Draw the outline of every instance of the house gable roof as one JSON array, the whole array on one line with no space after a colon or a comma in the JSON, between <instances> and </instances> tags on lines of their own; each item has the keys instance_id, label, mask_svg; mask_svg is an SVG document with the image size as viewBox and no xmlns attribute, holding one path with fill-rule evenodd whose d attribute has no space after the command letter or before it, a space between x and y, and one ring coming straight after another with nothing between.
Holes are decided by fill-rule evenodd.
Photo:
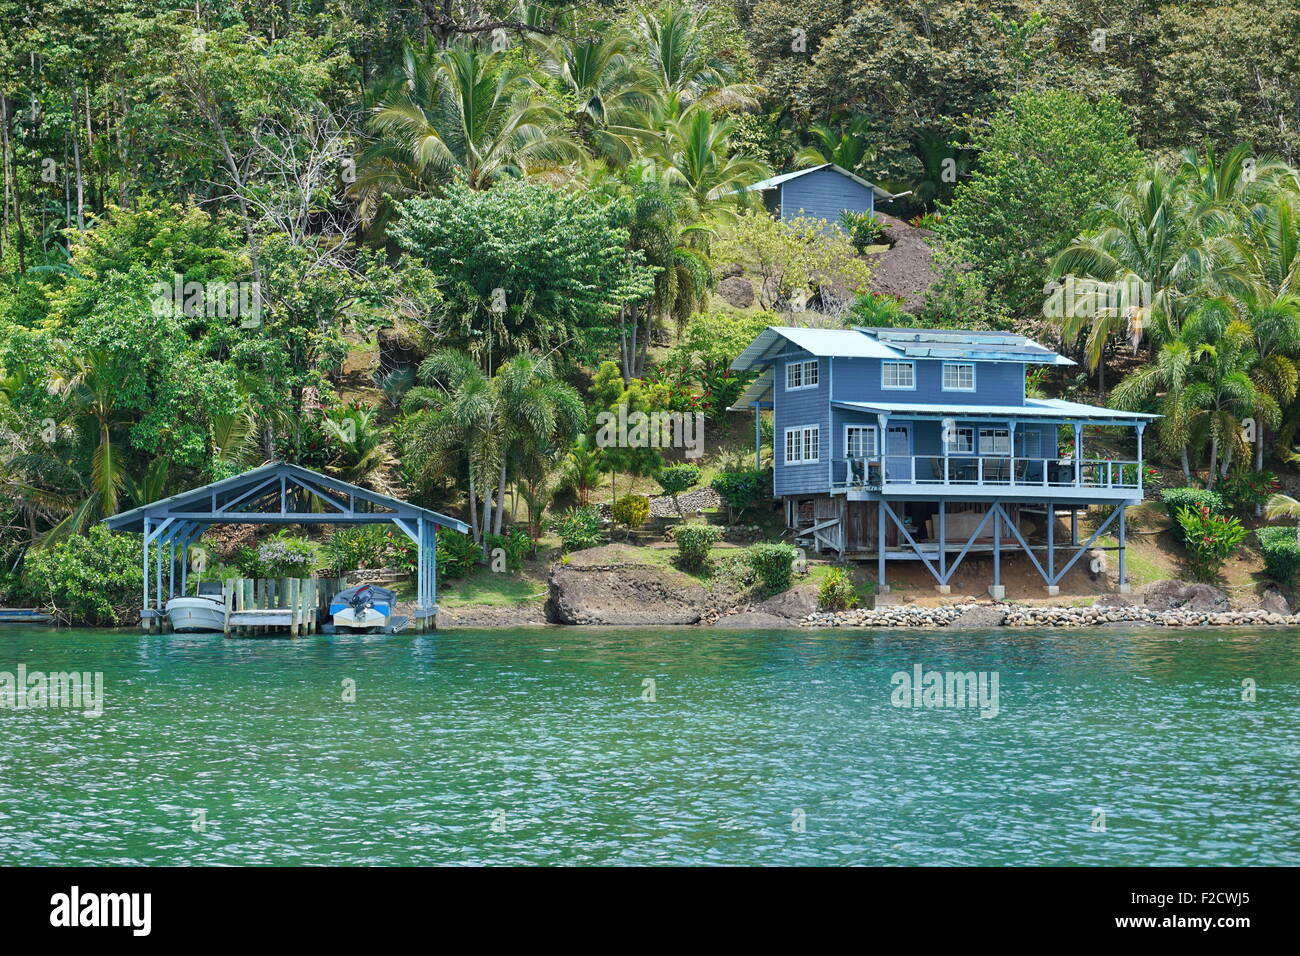
<instances>
[{"instance_id":1,"label":"house gable roof","mask_svg":"<svg viewBox=\"0 0 1300 956\"><path fill-rule=\"evenodd\" d=\"M768 327L731 363L730 370L741 372L766 366L791 345L818 357L969 360L1054 365L1076 365L1073 361L1018 333L900 328L815 329L791 327Z\"/></svg>"},{"instance_id":2,"label":"house gable roof","mask_svg":"<svg viewBox=\"0 0 1300 956\"><path fill-rule=\"evenodd\" d=\"M753 184L747 187L747 191L764 191L777 188L784 183L822 170L830 170L836 172L862 186L871 189L878 198L886 200L893 199L895 195L843 168L833 163L826 163L820 165L778 175Z\"/></svg>"}]
</instances>

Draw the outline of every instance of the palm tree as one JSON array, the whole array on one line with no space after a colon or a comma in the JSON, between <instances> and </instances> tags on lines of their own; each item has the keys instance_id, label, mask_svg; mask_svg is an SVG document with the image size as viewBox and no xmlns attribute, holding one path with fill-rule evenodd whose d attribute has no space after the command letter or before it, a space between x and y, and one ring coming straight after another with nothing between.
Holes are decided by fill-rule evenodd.
<instances>
[{"instance_id":1,"label":"palm tree","mask_svg":"<svg viewBox=\"0 0 1300 956\"><path fill-rule=\"evenodd\" d=\"M484 493L482 527L478 515L478 489L490 487L493 467L499 456L500 436L496 421L497 397L491 382L471 357L461 352L445 350L430 355L421 365L418 372L419 385L408 391L403 407L412 420L411 449L414 459L424 459L438 473L458 474L462 463L466 467L468 479L468 506L474 541L481 542L487 526L491 495Z\"/></svg>"},{"instance_id":2,"label":"palm tree","mask_svg":"<svg viewBox=\"0 0 1300 956\"><path fill-rule=\"evenodd\" d=\"M672 190L677 199L677 214L687 223L732 219L738 209L753 204L753 196L746 190L749 185L766 177L770 171L764 164L745 156L733 153L731 143L736 124L730 119L716 120L706 108L690 106L678 119L668 121L662 137L654 147L654 164L662 182ZM707 231L692 232L692 244L707 248Z\"/></svg>"},{"instance_id":3,"label":"palm tree","mask_svg":"<svg viewBox=\"0 0 1300 956\"><path fill-rule=\"evenodd\" d=\"M543 55L542 67L565 97L574 103L569 115L577 137L591 153L613 168L625 168L637 155L637 140L646 134L636 122L653 103L653 91L644 73L629 57L630 38L606 24L595 36L587 39L552 39L541 44Z\"/></svg>"},{"instance_id":4,"label":"palm tree","mask_svg":"<svg viewBox=\"0 0 1300 956\"><path fill-rule=\"evenodd\" d=\"M578 392L557 377L549 356L530 353L516 356L501 367L493 381L500 405L500 418L505 438L501 446L503 451L498 467L497 509L494 524L494 533L501 534L504 511L504 490L509 467L513 464L518 479L529 486L531 494L529 511L538 512L539 494L555 465L567 452L586 424L586 408Z\"/></svg>"},{"instance_id":5,"label":"palm tree","mask_svg":"<svg viewBox=\"0 0 1300 956\"><path fill-rule=\"evenodd\" d=\"M656 11L640 10L632 25L633 41L647 64L652 86L662 99L678 98L684 104L696 103L709 108L755 106L760 88L753 84L736 82L733 68L711 51L711 31L716 27L709 9L697 10L684 3L673 3Z\"/></svg>"},{"instance_id":6,"label":"palm tree","mask_svg":"<svg viewBox=\"0 0 1300 956\"><path fill-rule=\"evenodd\" d=\"M385 430L378 424L373 407L350 406L327 413L328 422L332 424L329 430L337 448L334 460L325 467L327 471L348 482L380 491L388 491L387 469L395 463Z\"/></svg>"},{"instance_id":7,"label":"palm tree","mask_svg":"<svg viewBox=\"0 0 1300 956\"><path fill-rule=\"evenodd\" d=\"M794 159L794 165L798 168L823 165L831 163L851 172L859 172L864 164L876 158L874 150L870 149L864 136L870 124L866 117L858 117L844 132L837 132L822 124L813 124L808 128L816 142L799 150Z\"/></svg>"},{"instance_id":8,"label":"palm tree","mask_svg":"<svg viewBox=\"0 0 1300 956\"><path fill-rule=\"evenodd\" d=\"M1265 507L1265 516L1270 520L1277 520L1285 518L1293 518L1300 519L1300 501L1288 495L1280 493L1274 493L1267 501ZM1300 522L1296 529L1297 544L1300 544Z\"/></svg>"},{"instance_id":9,"label":"palm tree","mask_svg":"<svg viewBox=\"0 0 1300 956\"><path fill-rule=\"evenodd\" d=\"M370 127L375 139L361 155L353 191L367 220L375 218L385 192L399 198L427 193L456 176L464 176L471 188L484 189L503 176L521 176L559 168L579 155L577 145L557 130L562 118L558 112L535 97L536 87L526 69L494 53L484 52L465 41L440 50L435 43L420 47L406 43L398 83L389 82L375 91Z\"/></svg>"},{"instance_id":10,"label":"palm tree","mask_svg":"<svg viewBox=\"0 0 1300 956\"><path fill-rule=\"evenodd\" d=\"M1245 322L1234 318L1224 329L1220 337L1199 346L1200 359L1194 364L1193 379L1184 391L1189 429L1193 435L1208 439L1210 452L1208 485L1214 484L1236 457L1248 455L1242 435L1241 422L1246 416L1276 424L1281 412L1272 397L1251 378L1250 370L1258 359L1253 347L1253 332Z\"/></svg>"},{"instance_id":11,"label":"palm tree","mask_svg":"<svg viewBox=\"0 0 1300 956\"><path fill-rule=\"evenodd\" d=\"M601 449L595 446L594 441L590 436L584 434L579 436L573 445L564 464L563 477L565 483L575 491L580 505L587 505L589 501L590 491L598 485L603 469Z\"/></svg>"},{"instance_id":12,"label":"palm tree","mask_svg":"<svg viewBox=\"0 0 1300 956\"><path fill-rule=\"evenodd\" d=\"M1135 345L1148 333L1155 347L1176 337L1183 318L1196 302L1194 296L1209 265L1198 235L1188 222L1175 178L1153 164L1143 171L1135 182L1121 190L1112 201L1096 210L1088 220L1089 228L1058 253L1050 267L1051 278L1065 281L1066 294L1057 313L1063 339L1071 344L1086 330L1085 354L1090 369L1099 371L1099 389L1104 393L1104 354L1111 337L1126 331Z\"/></svg>"},{"instance_id":13,"label":"palm tree","mask_svg":"<svg viewBox=\"0 0 1300 956\"><path fill-rule=\"evenodd\" d=\"M1136 411L1149 409L1163 416L1157 423L1156 432L1163 452L1180 456L1184 479L1190 483L1191 471L1188 450L1190 410L1186 402L1186 390L1197 355L1197 346L1181 337L1163 344L1149 363L1131 373L1114 389L1110 404L1114 407Z\"/></svg>"},{"instance_id":14,"label":"palm tree","mask_svg":"<svg viewBox=\"0 0 1300 956\"><path fill-rule=\"evenodd\" d=\"M95 351L84 355L67 355L64 365L51 374L50 391L66 401L65 417L76 428L86 446L93 448L90 454L90 484L95 502L93 512L100 517L117 513L118 498L125 480L124 451L114 435L129 422L126 415L117 405L122 378L107 352Z\"/></svg>"}]
</instances>

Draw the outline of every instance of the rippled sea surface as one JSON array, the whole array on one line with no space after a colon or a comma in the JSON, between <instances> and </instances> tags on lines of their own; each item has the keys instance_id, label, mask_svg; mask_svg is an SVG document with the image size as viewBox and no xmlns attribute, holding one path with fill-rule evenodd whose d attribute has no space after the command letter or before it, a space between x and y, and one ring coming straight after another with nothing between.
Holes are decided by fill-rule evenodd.
<instances>
[{"instance_id":1,"label":"rippled sea surface","mask_svg":"<svg viewBox=\"0 0 1300 956\"><path fill-rule=\"evenodd\" d=\"M1300 668L1297 631L938 632L619 630L564 629L445 631L432 635L225 640L220 636L0 628L0 671L102 671L106 712L94 719L68 709L0 709L0 864L1156 864L1300 864ZM925 670L997 673L998 716L984 719L976 709L894 707L892 676ZM1243 680L1256 682L1255 701L1243 701Z\"/></svg>"}]
</instances>

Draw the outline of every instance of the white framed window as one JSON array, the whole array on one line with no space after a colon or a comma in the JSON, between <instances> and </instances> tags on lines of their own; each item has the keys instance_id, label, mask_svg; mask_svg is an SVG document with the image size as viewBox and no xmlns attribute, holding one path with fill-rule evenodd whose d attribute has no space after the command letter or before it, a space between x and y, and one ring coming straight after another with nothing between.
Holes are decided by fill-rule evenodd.
<instances>
[{"instance_id":1,"label":"white framed window","mask_svg":"<svg viewBox=\"0 0 1300 956\"><path fill-rule=\"evenodd\" d=\"M845 425L845 449L847 458L861 458L874 456L878 454L877 436L877 426Z\"/></svg>"},{"instance_id":2,"label":"white framed window","mask_svg":"<svg viewBox=\"0 0 1300 956\"><path fill-rule=\"evenodd\" d=\"M980 428L980 455L989 455L1010 456L1011 452L1009 430L1004 428Z\"/></svg>"},{"instance_id":3,"label":"white framed window","mask_svg":"<svg viewBox=\"0 0 1300 956\"><path fill-rule=\"evenodd\" d=\"M1021 432L1021 453L1022 457L1033 459L1037 459L1042 457L1041 446L1041 432L1035 430Z\"/></svg>"},{"instance_id":4,"label":"white framed window","mask_svg":"<svg viewBox=\"0 0 1300 956\"><path fill-rule=\"evenodd\" d=\"M789 465L814 463L819 460L820 444L820 425L809 425L789 428L785 429L785 463Z\"/></svg>"},{"instance_id":5,"label":"white framed window","mask_svg":"<svg viewBox=\"0 0 1300 956\"><path fill-rule=\"evenodd\" d=\"M881 365L882 373L882 389L915 389L915 363L908 361L894 361L884 360Z\"/></svg>"},{"instance_id":6,"label":"white framed window","mask_svg":"<svg viewBox=\"0 0 1300 956\"><path fill-rule=\"evenodd\" d=\"M946 450L949 455L968 455L974 453L974 428L966 426L947 426L945 430L946 434Z\"/></svg>"},{"instance_id":7,"label":"white framed window","mask_svg":"<svg viewBox=\"0 0 1300 956\"><path fill-rule=\"evenodd\" d=\"M942 372L942 390L947 391L975 391L975 364L963 362L944 362Z\"/></svg>"},{"instance_id":8,"label":"white framed window","mask_svg":"<svg viewBox=\"0 0 1300 956\"><path fill-rule=\"evenodd\" d=\"M786 365L786 391L806 388L815 388L819 383L819 361L815 359L809 361L791 362Z\"/></svg>"}]
</instances>

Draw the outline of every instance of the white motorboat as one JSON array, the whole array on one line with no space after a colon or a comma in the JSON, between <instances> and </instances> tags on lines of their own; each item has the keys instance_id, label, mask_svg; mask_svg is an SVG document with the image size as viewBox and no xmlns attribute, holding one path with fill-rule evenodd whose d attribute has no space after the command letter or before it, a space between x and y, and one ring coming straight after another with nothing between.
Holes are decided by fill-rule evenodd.
<instances>
[{"instance_id":1,"label":"white motorboat","mask_svg":"<svg viewBox=\"0 0 1300 956\"><path fill-rule=\"evenodd\" d=\"M171 630L178 633L191 632L222 632L224 628L224 599L220 582L199 583L197 596L173 598L166 603L165 610Z\"/></svg>"}]
</instances>

